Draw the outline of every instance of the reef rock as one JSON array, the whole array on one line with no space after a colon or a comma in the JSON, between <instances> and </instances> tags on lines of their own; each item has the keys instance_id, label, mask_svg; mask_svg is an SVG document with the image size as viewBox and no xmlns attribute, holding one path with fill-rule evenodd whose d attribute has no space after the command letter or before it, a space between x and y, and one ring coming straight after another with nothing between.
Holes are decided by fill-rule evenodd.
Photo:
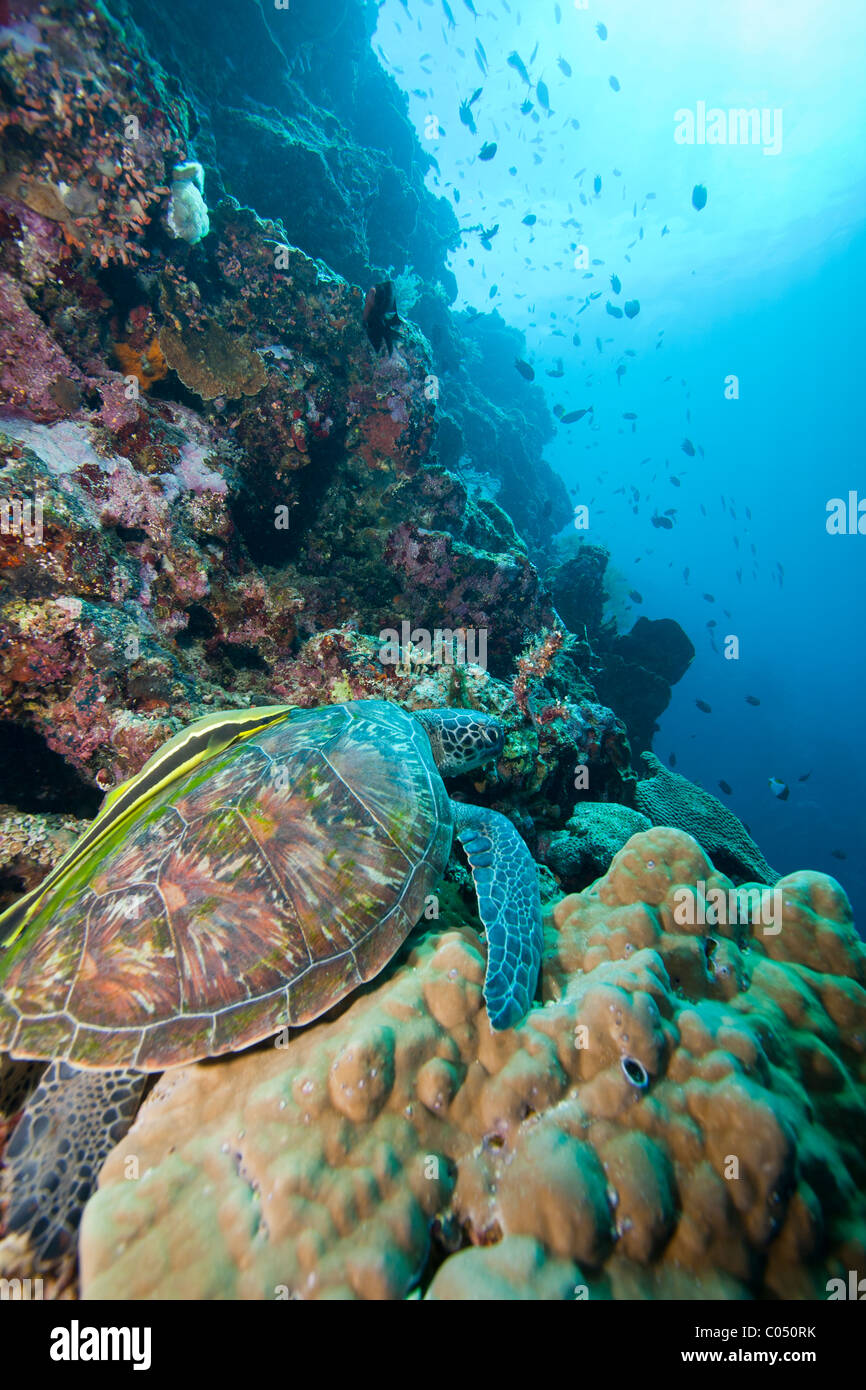
<instances>
[{"instance_id":1,"label":"reef rock","mask_svg":"<svg viewBox=\"0 0 866 1390\"><path fill-rule=\"evenodd\" d=\"M659 717L670 704L671 687L681 679L694 658L695 648L684 631L674 619L651 620L641 617L628 634L615 635L607 631L599 645L603 666L598 678L599 696L616 707L625 721L633 751L639 753L650 748Z\"/></svg>"}]
</instances>

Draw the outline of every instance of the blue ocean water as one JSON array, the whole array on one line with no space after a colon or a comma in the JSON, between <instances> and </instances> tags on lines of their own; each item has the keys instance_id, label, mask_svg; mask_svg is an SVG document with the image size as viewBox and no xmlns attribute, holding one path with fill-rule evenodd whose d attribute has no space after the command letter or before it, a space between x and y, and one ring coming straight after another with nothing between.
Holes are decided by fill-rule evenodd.
<instances>
[{"instance_id":1,"label":"blue ocean water","mask_svg":"<svg viewBox=\"0 0 866 1390\"><path fill-rule=\"evenodd\" d=\"M437 164L427 185L450 200L467 234L451 261L461 291L457 305L493 311L526 333L527 355L551 406L593 410L576 425L561 427L545 454L590 513L585 539L608 546L622 593L638 593L617 611L622 631L639 615L676 618L696 644L696 660L675 691L653 745L659 756L718 795L745 821L777 872L810 867L838 877L863 921L866 757L862 726L865 534L827 534L830 499L866 498L863 438L862 333L866 279L866 108L860 59L866 40L866 12L840 0L738 0L719 7L687 0L618 0L614 3L384 0L374 43L409 100L411 118ZM633 318L608 312L636 299L641 307ZM499 225L486 250L474 228ZM460 103L469 102L476 133L459 118ZM770 777L790 788L784 801L772 793ZM670 530L651 523L674 508ZM703 209L692 202L698 184L707 191ZM478 157L490 141L498 146L491 160ZM728 114L755 111L745 123Z\"/></svg>"}]
</instances>

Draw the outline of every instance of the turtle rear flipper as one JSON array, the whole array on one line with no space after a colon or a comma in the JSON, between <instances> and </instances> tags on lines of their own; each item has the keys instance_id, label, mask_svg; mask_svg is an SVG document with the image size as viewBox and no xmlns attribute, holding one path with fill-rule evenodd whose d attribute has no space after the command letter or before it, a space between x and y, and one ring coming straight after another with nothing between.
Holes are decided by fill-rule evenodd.
<instances>
[{"instance_id":1,"label":"turtle rear flipper","mask_svg":"<svg viewBox=\"0 0 866 1390\"><path fill-rule=\"evenodd\" d=\"M494 1030L505 1030L518 1024L531 1007L536 989L543 946L542 912L536 867L528 849L512 822L498 812L462 803L453 803L455 830L468 856L478 900L479 915L485 928L488 951L484 996L490 1022Z\"/></svg>"},{"instance_id":2,"label":"turtle rear flipper","mask_svg":"<svg viewBox=\"0 0 866 1390\"><path fill-rule=\"evenodd\" d=\"M5 1227L8 1233L26 1234L37 1261L53 1261L74 1247L84 1205L94 1189L101 1166L111 1149L126 1133L139 1106L148 1075L127 1070L85 1071L58 1060L49 1065L24 1111L5 1150L1 1189L6 1205Z\"/></svg>"}]
</instances>

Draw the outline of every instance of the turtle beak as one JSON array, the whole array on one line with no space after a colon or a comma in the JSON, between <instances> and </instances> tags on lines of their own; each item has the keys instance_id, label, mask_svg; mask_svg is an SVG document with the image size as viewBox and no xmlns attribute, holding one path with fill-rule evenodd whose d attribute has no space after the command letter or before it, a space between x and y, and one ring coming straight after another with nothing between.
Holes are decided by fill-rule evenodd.
<instances>
[{"instance_id":1,"label":"turtle beak","mask_svg":"<svg viewBox=\"0 0 866 1390\"><path fill-rule=\"evenodd\" d=\"M494 726L487 729L485 737L490 749L490 756L498 757L502 751L504 746L504 731L499 727Z\"/></svg>"}]
</instances>

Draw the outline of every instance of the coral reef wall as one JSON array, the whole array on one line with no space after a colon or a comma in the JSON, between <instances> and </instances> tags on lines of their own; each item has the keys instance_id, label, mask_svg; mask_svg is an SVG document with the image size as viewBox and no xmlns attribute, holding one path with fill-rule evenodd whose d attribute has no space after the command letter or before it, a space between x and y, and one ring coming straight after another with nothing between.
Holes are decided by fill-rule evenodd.
<instances>
[{"instance_id":1,"label":"coral reef wall","mask_svg":"<svg viewBox=\"0 0 866 1390\"><path fill-rule=\"evenodd\" d=\"M576 853L565 828L577 800L634 803L635 776L626 732L643 748L692 650L675 623L656 623L647 637L622 639L601 618L606 557L584 551L548 572L551 536L569 515L563 485L542 460L553 426L541 390L512 370L523 340L496 315L453 314L445 255L457 232L450 209L423 186L429 162L406 119L405 103L369 48L375 8L347 0L338 14L309 4L270 14L266 7L147 4L124 0L82 14L65 4L13 0L0 63L5 118L0 141L0 297L6 309L0 342L0 465L12 524L0 536L0 734L29 739L30 785L22 786L8 761L0 801L19 813L92 815L98 795L132 773L182 723L215 707L281 698L303 704L377 695L410 705L473 702L504 717L510 735L496 774L481 791L520 823L540 858L560 835L550 866L599 861ZM365 286L396 264L413 268L398 280L411 308L392 352L375 352L364 330ZM436 662L410 639L417 629L482 644L466 665ZM376 634L400 629L400 662L384 660ZM177 169L196 199L179 220ZM20 888L28 874L17 851L5 891Z\"/></svg>"},{"instance_id":2,"label":"coral reef wall","mask_svg":"<svg viewBox=\"0 0 866 1390\"><path fill-rule=\"evenodd\" d=\"M192 103L197 154L219 192L228 192L266 218L280 218L290 241L352 281L366 284L377 270L408 264L430 283L441 282L452 299L457 287L445 264L445 253L460 241L457 223L448 201L431 196L422 181L433 160L422 149L407 118L407 101L392 78L384 72L371 47L378 6L368 0L323 4L316 0L294 0L284 9L232 0L213 6L202 0L176 5L165 0L110 0L109 7L130 38L139 29L138 47L146 46Z\"/></svg>"},{"instance_id":3,"label":"coral reef wall","mask_svg":"<svg viewBox=\"0 0 866 1390\"><path fill-rule=\"evenodd\" d=\"M445 257L461 238L451 203L427 190L423 178L436 161L422 146L407 118L407 100L370 47L377 6L352 0L330 6L303 0L279 12L233 0L214 8L198 0L176 7L164 0L111 0L111 9L138 38L192 102L191 132L213 189L228 192L266 218L279 218L288 241L362 286L409 266L423 288L412 314L432 344L431 370L438 379L440 454L448 467L468 453L477 469L497 475L505 485L500 500L527 541L541 546L571 513L563 484L542 459L542 448L554 430L540 391L515 378L513 357L523 351L521 335L504 327L497 314L479 317L468 340L448 308L458 289ZM534 478L534 488L526 489L527 473Z\"/></svg>"}]
</instances>

